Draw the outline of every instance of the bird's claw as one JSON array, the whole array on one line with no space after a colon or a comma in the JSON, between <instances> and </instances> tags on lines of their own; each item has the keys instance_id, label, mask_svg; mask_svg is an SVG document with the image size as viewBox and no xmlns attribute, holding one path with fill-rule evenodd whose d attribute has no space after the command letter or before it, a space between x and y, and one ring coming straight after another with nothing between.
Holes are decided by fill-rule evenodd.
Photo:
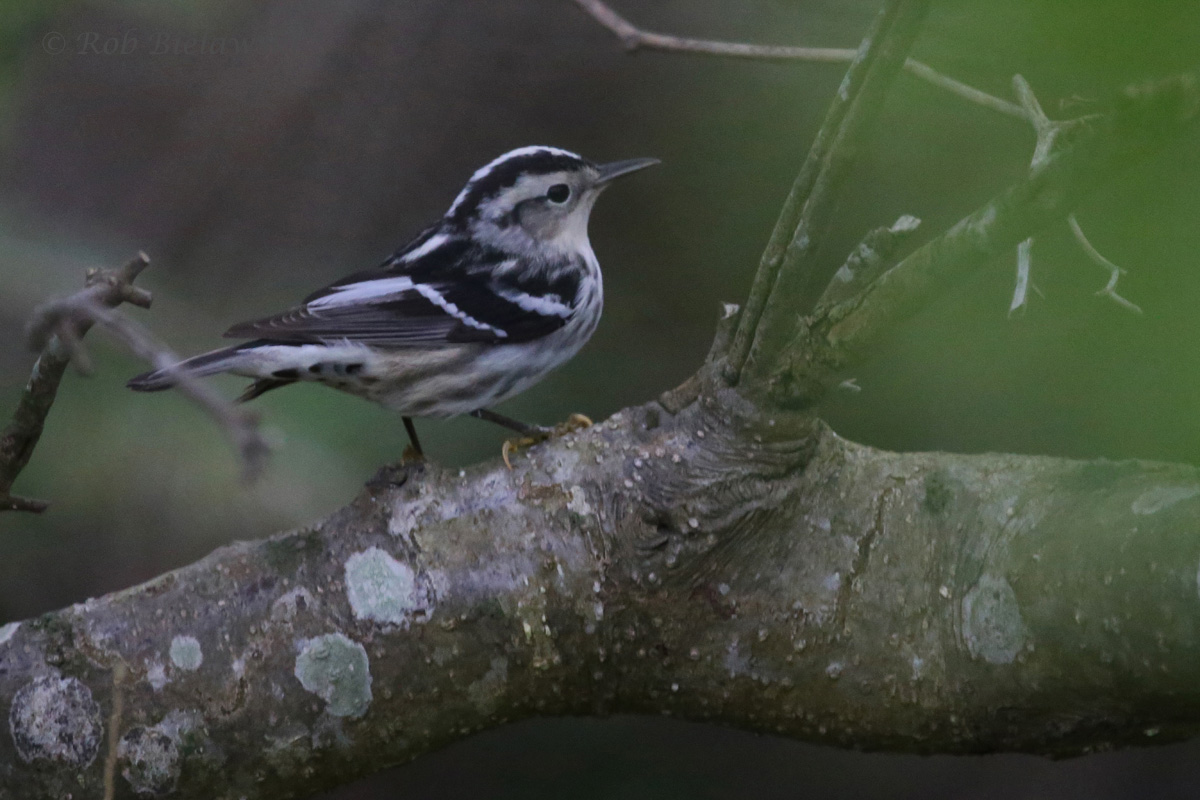
<instances>
[{"instance_id":1,"label":"bird's claw","mask_svg":"<svg viewBox=\"0 0 1200 800\"><path fill-rule=\"evenodd\" d=\"M511 471L513 466L510 460L510 455L525 447L531 446L549 437L545 436L540 439L536 439L533 437L522 437L505 440L502 445L502 458L507 468Z\"/></svg>"},{"instance_id":2,"label":"bird's claw","mask_svg":"<svg viewBox=\"0 0 1200 800\"><path fill-rule=\"evenodd\" d=\"M554 435L559 436L591 427L594 423L590 418L583 414L579 413L572 413L567 420L555 426Z\"/></svg>"},{"instance_id":3,"label":"bird's claw","mask_svg":"<svg viewBox=\"0 0 1200 800\"><path fill-rule=\"evenodd\" d=\"M589 427L593 424L592 420L583 414L574 413L569 416L567 420L549 428L544 427L532 428L528 434L505 441L502 446L502 459L509 470L514 469L509 456L525 448L538 444L551 438L557 437Z\"/></svg>"}]
</instances>

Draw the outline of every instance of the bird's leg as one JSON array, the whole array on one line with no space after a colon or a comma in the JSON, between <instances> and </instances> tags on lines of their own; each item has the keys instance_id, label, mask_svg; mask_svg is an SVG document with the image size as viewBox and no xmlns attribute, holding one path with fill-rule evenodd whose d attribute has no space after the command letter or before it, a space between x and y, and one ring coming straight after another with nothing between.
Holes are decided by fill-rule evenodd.
<instances>
[{"instance_id":1,"label":"bird's leg","mask_svg":"<svg viewBox=\"0 0 1200 800\"><path fill-rule=\"evenodd\" d=\"M560 435L591 426L592 422L588 417L577 413L570 416L567 421L553 427L546 427L526 424L514 419L486 409L477 409L469 414L476 418L494 423L520 434L519 438L506 440L502 447L502 457L507 467L513 469L508 455L524 447L528 447L546 440L553 436Z\"/></svg>"},{"instance_id":2,"label":"bird's leg","mask_svg":"<svg viewBox=\"0 0 1200 800\"><path fill-rule=\"evenodd\" d=\"M553 429L523 423L517 420L490 410L481 408L469 413L472 417L497 424L521 435L539 441L549 437L553 433Z\"/></svg>"},{"instance_id":3,"label":"bird's leg","mask_svg":"<svg viewBox=\"0 0 1200 800\"><path fill-rule=\"evenodd\" d=\"M505 440L502 446L502 459L509 470L513 469L510 459L510 453L518 450L523 447L531 446L548 438L553 432L543 427L528 425L512 418L482 408L472 411L470 415L479 419L492 422L520 434L519 438Z\"/></svg>"},{"instance_id":4,"label":"bird's leg","mask_svg":"<svg viewBox=\"0 0 1200 800\"><path fill-rule=\"evenodd\" d=\"M407 433L410 440L410 445L406 447L400 461L404 462L419 460L423 460L424 456L412 418L404 415L402 419Z\"/></svg>"}]
</instances>

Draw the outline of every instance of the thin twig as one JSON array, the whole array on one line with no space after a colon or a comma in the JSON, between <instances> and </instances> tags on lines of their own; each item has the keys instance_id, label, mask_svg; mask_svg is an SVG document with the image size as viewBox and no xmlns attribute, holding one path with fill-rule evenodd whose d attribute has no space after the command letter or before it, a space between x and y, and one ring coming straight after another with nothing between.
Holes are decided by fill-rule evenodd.
<instances>
[{"instance_id":1,"label":"thin twig","mask_svg":"<svg viewBox=\"0 0 1200 800\"><path fill-rule=\"evenodd\" d=\"M927 242L869 286L851 302L828 309L823 316L809 320L805 334L786 355L771 383L788 388L778 401L791 406L809 406L838 383L838 370L865 353L898 323L986 263L1048 226L1067 216L1090 191L1179 138L1193 134L1200 123L1200 79L1191 74L1126 89L1113 113L1095 117L1077 128L1069 144L1058 147L1040 167L939 236Z\"/></svg>"},{"instance_id":2,"label":"thin twig","mask_svg":"<svg viewBox=\"0 0 1200 800\"><path fill-rule=\"evenodd\" d=\"M1126 270L1118 266L1101 254L1091 243L1082 230L1075 215L1068 215L1068 222L1077 242L1092 261L1110 272L1109 280L1106 286L1096 292L1096 296L1107 296L1122 307L1141 315L1144 311L1136 304L1117 293L1115 289L1120 276L1126 274Z\"/></svg>"},{"instance_id":3,"label":"thin twig","mask_svg":"<svg viewBox=\"0 0 1200 800\"><path fill-rule=\"evenodd\" d=\"M892 255L900 245L917 231L921 223L920 219L910 215L902 215L891 226L878 228L870 231L848 257L829 282L817 304L819 306L835 304L850 299L879 276L887 266Z\"/></svg>"},{"instance_id":4,"label":"thin twig","mask_svg":"<svg viewBox=\"0 0 1200 800\"><path fill-rule=\"evenodd\" d=\"M636 27L601 0L573 0L578 6L617 37L629 51L641 48L747 59L797 61L813 63L845 63L854 61L858 51L853 49L765 45L686 38L652 32ZM917 77L969 101L1016 118L1024 118L1025 114L1019 106L954 79L917 60L909 58L904 63L905 70Z\"/></svg>"},{"instance_id":5,"label":"thin twig","mask_svg":"<svg viewBox=\"0 0 1200 800\"><path fill-rule=\"evenodd\" d=\"M59 385L73 353L83 353L78 341L86 331L86 325L64 330L64 337L38 336L46 340L11 420L0 435L0 511L24 511L39 513L49 507L44 502L12 496L10 492L13 484L30 459L43 431L45 420L54 402ZM132 284L150 262L143 252L117 270L88 270L84 289L77 293L103 306L114 307L126 301L147 309L152 303L152 294ZM84 368L88 366L85 358L78 364Z\"/></svg>"},{"instance_id":6,"label":"thin twig","mask_svg":"<svg viewBox=\"0 0 1200 800\"><path fill-rule=\"evenodd\" d=\"M725 380L736 384L749 357L769 298L775 290L785 259L797 262L816 249L812 226L805 224L804 213L812 211L813 222L820 223L821 212L831 204L820 198L810 207L818 179L826 175L831 151L848 161L847 147L833 149L834 139L840 135L843 120L879 48L868 51L864 44L878 40L883 28L880 21L888 17L882 13L858 50L756 45L695 39L660 34L638 28L601 0L575 0L576 4L593 19L612 33L631 51L641 47L730 57L818 62L850 62L851 66L834 99L803 167L792 187L764 253L737 330L731 342L723 373ZM1024 119L1026 114L1020 106L988 94L942 74L925 64L906 57L900 62L910 73L967 99L1011 116Z\"/></svg>"},{"instance_id":7,"label":"thin twig","mask_svg":"<svg viewBox=\"0 0 1200 800\"><path fill-rule=\"evenodd\" d=\"M1059 145L1063 134L1079 124L1079 120L1053 121L1046 115L1028 82L1020 74L1013 77L1014 90L1035 130L1037 142L1031 162L1031 170L1037 170L1048 161L1055 147ZM1083 233L1075 216L1071 214L1067 220L1076 240L1088 256L1092 260L1110 273L1108 284L1096 292L1096 296L1107 296L1119 305L1138 314L1143 313L1141 308L1116 292L1115 288L1119 278L1125 271L1100 254ZM1022 241L1017 250L1017 279L1009 312L1010 317L1018 309L1026 305L1032 262L1031 255L1033 238Z\"/></svg>"},{"instance_id":8,"label":"thin twig","mask_svg":"<svg viewBox=\"0 0 1200 800\"><path fill-rule=\"evenodd\" d=\"M1033 238L1031 237L1018 244L1017 251L1017 276L1013 295L1008 313L1009 317L1013 316L1017 311L1026 308L1030 283Z\"/></svg>"},{"instance_id":9,"label":"thin twig","mask_svg":"<svg viewBox=\"0 0 1200 800\"><path fill-rule=\"evenodd\" d=\"M0 511L21 511L41 513L49 506L44 502L10 495L11 487L30 459L43 431L45 419L54 401L60 381L70 361L69 353L56 341L37 360L11 420L0 435Z\"/></svg>"},{"instance_id":10,"label":"thin twig","mask_svg":"<svg viewBox=\"0 0 1200 800\"><path fill-rule=\"evenodd\" d=\"M1059 145L1060 136L1077 124L1079 120L1053 121L1046 115L1030 85L1021 75L1017 74L1013 78L1014 90L1035 132L1036 143L1030 166L1031 171L1041 168L1049 159L1055 147Z\"/></svg>"},{"instance_id":11,"label":"thin twig","mask_svg":"<svg viewBox=\"0 0 1200 800\"><path fill-rule=\"evenodd\" d=\"M905 70L911 74L939 87L947 90L966 100L1018 119L1025 119L1025 114L1021 107L1008 101L985 92L944 74L917 60L910 58L905 61Z\"/></svg>"},{"instance_id":12,"label":"thin twig","mask_svg":"<svg viewBox=\"0 0 1200 800\"><path fill-rule=\"evenodd\" d=\"M89 269L84 289L63 300L49 302L35 311L26 331L31 346L41 352L11 420L0 435L0 511L25 511L39 513L47 509L47 503L10 495L11 487L34 453L66 369L73 361L81 372L90 373L90 360L80 340L94 324L100 324L136 355L158 368L166 370L183 392L218 422L238 448L249 480L258 474L269 448L257 430L257 420L250 412L236 408L175 366L178 359L141 326L110 310L126 302L148 309L152 302L151 293L132 284L150 261L141 253L118 270Z\"/></svg>"},{"instance_id":13,"label":"thin twig","mask_svg":"<svg viewBox=\"0 0 1200 800\"><path fill-rule=\"evenodd\" d=\"M875 52L867 49L866 44L877 40L883 30L885 14L878 13L860 47L863 52L851 63L812 143L803 165L792 185L762 255L744 308L730 343L724 377L731 385L738 381L749 355L762 315L775 284L789 245L825 162L826 155L836 138L852 100L858 94Z\"/></svg>"},{"instance_id":14,"label":"thin twig","mask_svg":"<svg viewBox=\"0 0 1200 800\"><path fill-rule=\"evenodd\" d=\"M9 495L4 497L0 497L0 511L21 511L33 513L42 513L49 507L47 503L43 501L15 496Z\"/></svg>"},{"instance_id":15,"label":"thin twig","mask_svg":"<svg viewBox=\"0 0 1200 800\"><path fill-rule=\"evenodd\" d=\"M142 326L96 302L94 298L82 293L64 300L47 304L41 311L32 329L36 331L61 330L81 326L99 325L135 355L156 369L166 372L175 387L204 411L222 428L238 450L243 466L246 480L254 481L260 473L270 449L258 430L258 417L253 412L233 405L187 371L178 367L180 358Z\"/></svg>"},{"instance_id":16,"label":"thin twig","mask_svg":"<svg viewBox=\"0 0 1200 800\"><path fill-rule=\"evenodd\" d=\"M1122 275L1126 274L1126 270L1116 265L1100 253L1090 242L1082 230L1074 213L1068 216L1068 223L1072 230L1077 241L1091 259L1111 273Z\"/></svg>"},{"instance_id":17,"label":"thin twig","mask_svg":"<svg viewBox=\"0 0 1200 800\"><path fill-rule=\"evenodd\" d=\"M1027 118L1033 127L1036 135L1036 143L1030 166L1031 171L1037 170L1045 164L1050 157L1061 133L1066 129L1066 123L1054 122L1046 115L1030 85L1020 74L1013 76L1013 87ZM1008 314L1010 318L1019 310L1026 308L1031 280L1033 238L1029 237L1017 245L1017 263L1016 280Z\"/></svg>"},{"instance_id":18,"label":"thin twig","mask_svg":"<svg viewBox=\"0 0 1200 800\"><path fill-rule=\"evenodd\" d=\"M850 91L839 90L839 98L846 96L848 106L829 143L818 154L819 164L773 283L769 288L760 317L753 329L747 329L750 346L739 372L762 378L774 371L775 363L795 334L800 323L799 316L817 299L812 291L817 271L815 259L829 227L838 195L858 155L865 146L884 105L886 95L916 37L929 5L929 0L889 0L881 9L879 31L868 34L862 45L865 73L857 87L852 86L856 62L842 84L851 86Z\"/></svg>"}]
</instances>

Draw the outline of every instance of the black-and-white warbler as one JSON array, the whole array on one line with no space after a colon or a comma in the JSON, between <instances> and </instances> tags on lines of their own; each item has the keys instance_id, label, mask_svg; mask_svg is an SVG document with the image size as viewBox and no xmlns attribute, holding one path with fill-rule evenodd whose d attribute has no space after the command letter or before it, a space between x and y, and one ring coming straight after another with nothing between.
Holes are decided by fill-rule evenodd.
<instances>
[{"instance_id":1,"label":"black-and-white warbler","mask_svg":"<svg viewBox=\"0 0 1200 800\"><path fill-rule=\"evenodd\" d=\"M318 382L376 402L401 413L415 450L421 450L410 418L470 414L536 437L547 432L488 411L490 407L526 389L575 355L594 332L602 312L602 276L588 237L587 222L596 199L612 180L659 162L644 158L597 165L569 151L550 147L524 147L506 153L476 171L444 216L373 270L356 273L308 296L301 305L275 316L233 326L225 336L253 340L189 358L177 366L197 376L230 373L256 379L239 399L250 400L264 392L300 381ZM134 377L127 385L138 392L171 388L170 372L159 370Z\"/></svg>"}]
</instances>

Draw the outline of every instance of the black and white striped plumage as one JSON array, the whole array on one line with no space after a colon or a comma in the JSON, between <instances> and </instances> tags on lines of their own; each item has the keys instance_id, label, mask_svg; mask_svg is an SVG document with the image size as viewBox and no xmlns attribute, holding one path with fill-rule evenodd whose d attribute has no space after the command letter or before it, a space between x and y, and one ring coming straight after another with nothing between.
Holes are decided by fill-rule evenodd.
<instances>
[{"instance_id":1,"label":"black and white striped plumage","mask_svg":"<svg viewBox=\"0 0 1200 800\"><path fill-rule=\"evenodd\" d=\"M297 381L316 381L382 404L407 416L447 417L488 408L526 389L576 354L596 329L604 302L600 269L587 236L587 220L596 198L612 179L657 162L650 158L598 165L557 147L524 147L505 154L477 171L443 217L375 269L349 276L308 296L301 305L275 316L233 326L225 335L252 341L190 358L179 365L197 376L228 372L256 379L244 398ZM132 379L128 386L141 392L170 388L170 375L158 370Z\"/></svg>"}]
</instances>

